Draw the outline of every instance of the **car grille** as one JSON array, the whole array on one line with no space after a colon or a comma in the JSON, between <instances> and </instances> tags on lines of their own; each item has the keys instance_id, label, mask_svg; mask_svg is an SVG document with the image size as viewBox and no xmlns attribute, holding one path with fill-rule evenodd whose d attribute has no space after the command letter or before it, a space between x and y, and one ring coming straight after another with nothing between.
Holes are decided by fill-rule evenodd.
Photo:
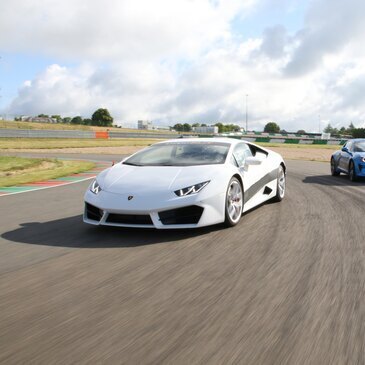
<instances>
[{"instance_id":1,"label":"car grille","mask_svg":"<svg viewBox=\"0 0 365 365\"><path fill-rule=\"evenodd\" d=\"M199 221L203 212L204 208L193 205L195 206L190 206L182 208L174 209L161 212L159 214L160 221L165 225L193 224L197 224Z\"/></svg>"},{"instance_id":2,"label":"car grille","mask_svg":"<svg viewBox=\"0 0 365 365\"><path fill-rule=\"evenodd\" d=\"M138 215L122 214L118 214L110 213L106 219L106 223L128 224L133 225L153 225L150 215Z\"/></svg>"},{"instance_id":3,"label":"car grille","mask_svg":"<svg viewBox=\"0 0 365 365\"><path fill-rule=\"evenodd\" d=\"M85 204L86 215L88 219L98 221L102 218L103 212L103 211L96 207L88 203Z\"/></svg>"}]
</instances>

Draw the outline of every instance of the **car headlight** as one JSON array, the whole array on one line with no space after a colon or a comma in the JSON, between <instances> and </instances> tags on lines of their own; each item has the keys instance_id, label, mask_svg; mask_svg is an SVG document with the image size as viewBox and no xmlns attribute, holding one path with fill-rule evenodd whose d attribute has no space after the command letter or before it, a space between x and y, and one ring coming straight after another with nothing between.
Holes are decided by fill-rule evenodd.
<instances>
[{"instance_id":1,"label":"car headlight","mask_svg":"<svg viewBox=\"0 0 365 365\"><path fill-rule=\"evenodd\" d=\"M90 191L95 194L97 194L102 190L98 182L96 181L98 180L94 180L90 187Z\"/></svg>"},{"instance_id":2,"label":"car headlight","mask_svg":"<svg viewBox=\"0 0 365 365\"><path fill-rule=\"evenodd\" d=\"M180 197L198 193L199 192L211 181L204 181L206 182L199 183L185 188L174 191L175 194Z\"/></svg>"},{"instance_id":3,"label":"car headlight","mask_svg":"<svg viewBox=\"0 0 365 365\"><path fill-rule=\"evenodd\" d=\"M365 157L363 157L362 156L361 161L365 163Z\"/></svg>"}]
</instances>

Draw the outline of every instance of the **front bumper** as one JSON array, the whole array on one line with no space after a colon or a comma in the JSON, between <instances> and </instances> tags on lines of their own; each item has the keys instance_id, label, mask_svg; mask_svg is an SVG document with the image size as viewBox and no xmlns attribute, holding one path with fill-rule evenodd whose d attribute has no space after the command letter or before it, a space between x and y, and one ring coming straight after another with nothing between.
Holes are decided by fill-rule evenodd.
<instances>
[{"instance_id":1,"label":"front bumper","mask_svg":"<svg viewBox=\"0 0 365 365\"><path fill-rule=\"evenodd\" d=\"M125 194L120 194L110 193L103 191L96 195L87 190L85 197L85 205L83 219L85 223L97 225L128 227L167 229L196 228L221 223L224 221L224 214L225 194L219 194L212 196L206 196L202 198L200 194L178 198L163 200L138 197L133 201L129 201Z\"/></svg>"}]
</instances>

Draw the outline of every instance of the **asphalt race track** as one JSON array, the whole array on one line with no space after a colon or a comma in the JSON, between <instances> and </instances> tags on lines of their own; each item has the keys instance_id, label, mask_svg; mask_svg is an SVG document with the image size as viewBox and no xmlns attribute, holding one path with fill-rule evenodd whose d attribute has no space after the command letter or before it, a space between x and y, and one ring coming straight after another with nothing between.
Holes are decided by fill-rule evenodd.
<instances>
[{"instance_id":1,"label":"asphalt race track","mask_svg":"<svg viewBox=\"0 0 365 365\"><path fill-rule=\"evenodd\" d=\"M346 176L335 177L329 176L329 163L289 161L287 196L283 202L267 204L244 215L239 225L228 230L218 226L196 230L166 231L90 227L82 223L82 198L88 182L0 198L0 364L9 364L274 364L365 364L365 182L350 183Z\"/></svg>"}]
</instances>

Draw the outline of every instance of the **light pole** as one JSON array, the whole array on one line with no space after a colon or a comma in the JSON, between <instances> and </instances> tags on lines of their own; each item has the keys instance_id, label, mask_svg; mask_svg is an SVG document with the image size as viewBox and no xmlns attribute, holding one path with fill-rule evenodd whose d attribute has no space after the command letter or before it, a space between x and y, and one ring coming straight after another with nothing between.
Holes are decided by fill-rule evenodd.
<instances>
[{"instance_id":1,"label":"light pole","mask_svg":"<svg viewBox=\"0 0 365 365\"><path fill-rule=\"evenodd\" d=\"M321 133L320 119L320 115L318 115L318 123L319 129L319 133Z\"/></svg>"},{"instance_id":2,"label":"light pole","mask_svg":"<svg viewBox=\"0 0 365 365\"><path fill-rule=\"evenodd\" d=\"M248 101L247 103L248 97L248 93L247 95L246 93L245 98L246 104L245 102L246 110L246 135L248 131Z\"/></svg>"}]
</instances>

